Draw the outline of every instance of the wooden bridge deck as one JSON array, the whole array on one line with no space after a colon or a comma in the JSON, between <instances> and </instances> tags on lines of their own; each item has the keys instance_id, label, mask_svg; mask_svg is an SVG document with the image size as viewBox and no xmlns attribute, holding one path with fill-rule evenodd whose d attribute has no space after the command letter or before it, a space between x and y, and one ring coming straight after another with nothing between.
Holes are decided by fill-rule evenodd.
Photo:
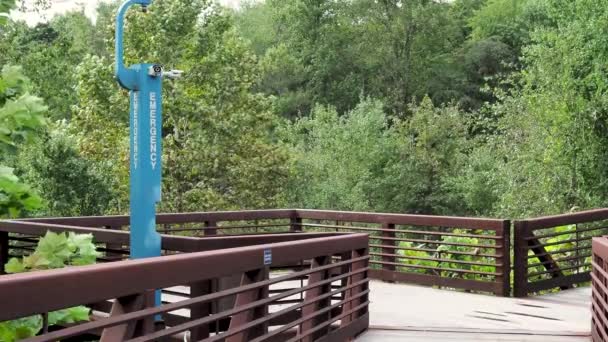
<instances>
[{"instance_id":1,"label":"wooden bridge deck","mask_svg":"<svg viewBox=\"0 0 608 342\"><path fill-rule=\"evenodd\" d=\"M587 287L563 291L559 293L523 299L497 297L442 290L410 285L394 284L372 281L371 285L370 330L358 338L359 342L436 341L461 342L467 341L536 341L569 342L590 341L590 328L591 320L590 303L591 289Z\"/></svg>"}]
</instances>

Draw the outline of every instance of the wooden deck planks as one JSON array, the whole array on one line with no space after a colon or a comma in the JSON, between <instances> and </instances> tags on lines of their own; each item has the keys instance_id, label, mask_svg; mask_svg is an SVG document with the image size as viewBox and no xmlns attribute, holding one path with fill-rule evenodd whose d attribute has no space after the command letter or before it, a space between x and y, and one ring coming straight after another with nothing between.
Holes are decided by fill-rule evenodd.
<instances>
[{"instance_id":1,"label":"wooden deck planks","mask_svg":"<svg viewBox=\"0 0 608 342\"><path fill-rule=\"evenodd\" d=\"M357 340L362 342L383 341L567 341L589 341L591 316L590 307L590 288L579 288L548 295L523 299L515 298L507 298L442 290L403 284L393 284L371 281L371 330Z\"/></svg>"}]
</instances>

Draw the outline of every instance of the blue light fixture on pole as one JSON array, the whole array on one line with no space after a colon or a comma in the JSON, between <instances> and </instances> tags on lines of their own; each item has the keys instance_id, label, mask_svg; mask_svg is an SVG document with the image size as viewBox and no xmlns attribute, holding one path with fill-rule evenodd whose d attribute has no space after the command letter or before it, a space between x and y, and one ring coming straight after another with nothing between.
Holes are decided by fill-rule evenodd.
<instances>
[{"instance_id":1,"label":"blue light fixture on pole","mask_svg":"<svg viewBox=\"0 0 608 342\"><path fill-rule=\"evenodd\" d=\"M115 72L118 83L124 88L130 91L130 241L131 259L161 256L161 239L156 230L156 204L161 201L162 135L162 77L177 78L181 75L181 71L175 70L164 73L161 65L143 63L125 67L124 60L123 36L124 30L124 18L128 9L134 5L141 5L144 12L153 0L127 0L119 8L116 20L115 45ZM160 304L160 294L157 290L156 303Z\"/></svg>"}]
</instances>

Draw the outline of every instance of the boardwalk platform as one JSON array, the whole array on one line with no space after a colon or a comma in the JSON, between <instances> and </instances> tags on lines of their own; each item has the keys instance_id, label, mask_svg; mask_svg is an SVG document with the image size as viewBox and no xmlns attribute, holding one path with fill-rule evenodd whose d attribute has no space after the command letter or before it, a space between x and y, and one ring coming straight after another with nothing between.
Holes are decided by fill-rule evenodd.
<instances>
[{"instance_id":1,"label":"boardwalk platform","mask_svg":"<svg viewBox=\"0 0 608 342\"><path fill-rule=\"evenodd\" d=\"M359 342L436 341L461 342L470 341L534 341L569 342L590 341L590 329L591 315L590 311L591 289L587 287L563 291L559 293L523 299L497 297L434 289L412 285L394 284L371 281L370 330L358 338Z\"/></svg>"}]
</instances>

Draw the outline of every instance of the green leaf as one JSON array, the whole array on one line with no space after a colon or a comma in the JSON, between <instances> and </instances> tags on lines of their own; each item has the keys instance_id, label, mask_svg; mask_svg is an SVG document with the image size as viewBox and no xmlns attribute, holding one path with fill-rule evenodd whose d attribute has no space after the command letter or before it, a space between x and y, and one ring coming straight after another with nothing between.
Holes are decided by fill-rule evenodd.
<instances>
[{"instance_id":1,"label":"green leaf","mask_svg":"<svg viewBox=\"0 0 608 342\"><path fill-rule=\"evenodd\" d=\"M53 326L59 324L60 324L65 321L69 314L67 310L65 309L63 310L58 310L53 312L49 312L48 315L48 322L49 326Z\"/></svg>"},{"instance_id":2,"label":"green leaf","mask_svg":"<svg viewBox=\"0 0 608 342\"><path fill-rule=\"evenodd\" d=\"M11 274L24 272L26 269L23 264L19 259L15 258L11 258L7 264L4 267L5 272Z\"/></svg>"},{"instance_id":3,"label":"green leaf","mask_svg":"<svg viewBox=\"0 0 608 342\"><path fill-rule=\"evenodd\" d=\"M49 313L49 325L55 325L77 323L77 322L88 321L90 318L90 309L84 306L78 306L70 308L56 311Z\"/></svg>"},{"instance_id":4,"label":"green leaf","mask_svg":"<svg viewBox=\"0 0 608 342\"><path fill-rule=\"evenodd\" d=\"M2 342L15 341L36 336L42 328L42 317L39 315L33 316L19 319L0 323L0 338Z\"/></svg>"},{"instance_id":5,"label":"green leaf","mask_svg":"<svg viewBox=\"0 0 608 342\"><path fill-rule=\"evenodd\" d=\"M46 269L50 267L51 265L51 261L46 258L38 253L35 253L29 256L25 257L24 257L22 262L25 268L28 269L35 270Z\"/></svg>"},{"instance_id":6,"label":"green leaf","mask_svg":"<svg viewBox=\"0 0 608 342\"><path fill-rule=\"evenodd\" d=\"M90 319L90 314L91 310L88 308L84 306L77 306L79 307L75 307L67 309L68 313L68 315L66 323L74 323L78 322L87 321Z\"/></svg>"},{"instance_id":7,"label":"green leaf","mask_svg":"<svg viewBox=\"0 0 608 342\"><path fill-rule=\"evenodd\" d=\"M50 261L49 266L51 268L60 268L65 266L72 253L69 248L67 235L64 233L57 234L49 231L39 242L35 252Z\"/></svg>"}]
</instances>

